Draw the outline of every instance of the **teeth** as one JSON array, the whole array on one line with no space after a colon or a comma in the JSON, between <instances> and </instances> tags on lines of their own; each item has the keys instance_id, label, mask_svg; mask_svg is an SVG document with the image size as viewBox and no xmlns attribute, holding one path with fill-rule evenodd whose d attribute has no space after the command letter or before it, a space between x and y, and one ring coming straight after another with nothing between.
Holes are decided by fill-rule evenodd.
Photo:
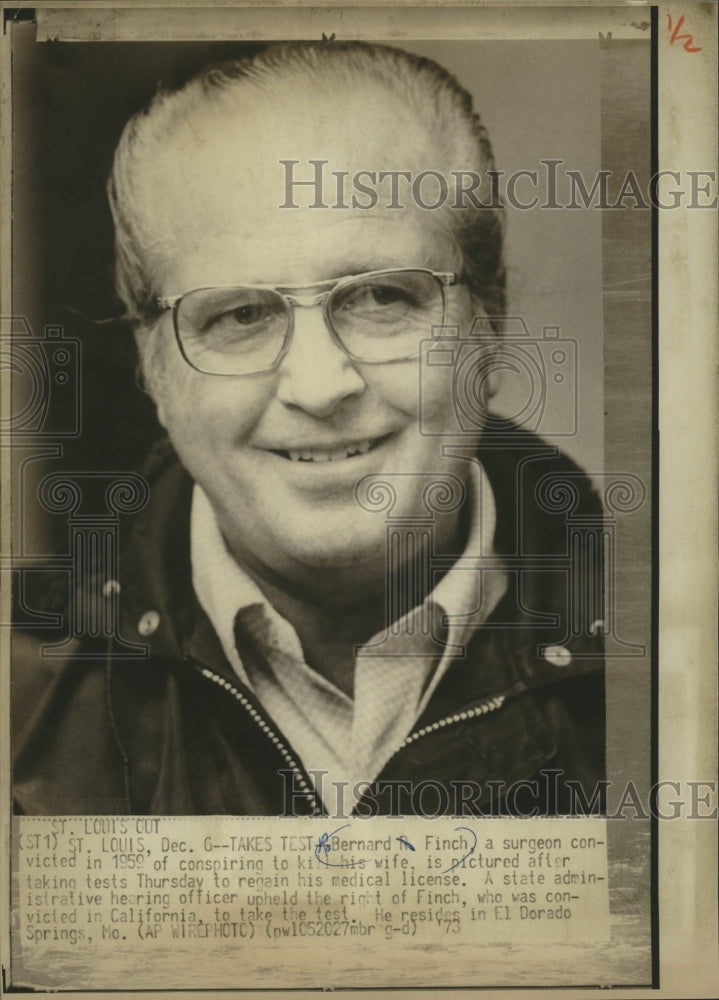
<instances>
[{"instance_id":1,"label":"teeth","mask_svg":"<svg viewBox=\"0 0 719 1000\"><path fill-rule=\"evenodd\" d=\"M319 462L338 461L357 454L365 454L371 449L373 442L369 439L353 443L331 450L313 450L309 449L289 450L288 454L291 461L306 461Z\"/></svg>"}]
</instances>

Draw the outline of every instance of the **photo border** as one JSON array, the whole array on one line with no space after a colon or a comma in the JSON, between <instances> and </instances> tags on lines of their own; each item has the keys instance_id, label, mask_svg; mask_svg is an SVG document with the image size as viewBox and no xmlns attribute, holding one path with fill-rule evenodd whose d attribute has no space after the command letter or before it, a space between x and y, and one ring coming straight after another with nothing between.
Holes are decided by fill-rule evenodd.
<instances>
[{"instance_id":1,"label":"photo border","mask_svg":"<svg viewBox=\"0 0 719 1000\"><path fill-rule=\"evenodd\" d=\"M666 377L666 362L662 364L663 358L670 358L672 345L667 332L666 316L676 316L675 296L667 295L667 286L673 285L672 278L660 285L660 275L667 272L666 249L672 237L670 212L661 217L655 206L652 210L652 314L653 368L652 420L653 434L652 459L652 547L655 567L652 576L652 697L651 705L652 729L651 781L654 786L661 777L671 781L675 776L666 767L667 749L660 744L659 731L671 730L671 745L678 744L682 737L681 718L668 725L661 720L666 700L660 688L660 661L662 657L661 641L670 652L677 648L670 640L667 648L667 635L662 626L664 610L675 598L676 593L669 582L671 572L676 565L684 566L688 548L698 554L704 549L704 567L699 602L705 622L711 620L711 608L715 606L716 584L712 582L711 575L713 567L706 550L715 551L705 540L699 545L686 544L683 552L667 546L666 529L662 531L661 515L666 508L664 501L673 478L667 471L667 465L681 457L681 442L676 442L668 429L676 412L677 406L670 406L668 417L663 400L670 400L675 392L674 379ZM662 857L667 855L681 868L682 846L678 836L670 836L674 828L667 832L665 823L661 828L659 819L652 817L651 903L652 937L652 995L661 996L679 995L670 991L680 986L687 987L685 968L689 964L686 955L677 955L677 946L671 944L665 929L672 918L671 890L666 888L671 881L667 866ZM716 507L711 473L716 472L717 423L716 418L716 389L710 385L703 364L710 373L717 368L709 362L717 357L716 339L712 342L711 335L716 333L716 321L698 313L696 304L690 305L685 311L679 310L680 318L686 323L686 312L689 312L689 325L695 328L693 344L699 339L707 352L694 359L691 375L702 387L700 410L702 421L698 428L693 425L695 431L706 432L705 440L697 445L695 437L693 444L694 453L701 455L691 481L697 481L700 510L716 540ZM662 22L679 10L671 4L660 3L650 6L642 4L641 13L649 10L652 21L652 176L656 173L666 156L661 147L667 144L668 137L665 110L670 101L666 91L666 79L671 78L673 87L677 87L675 58L669 73L669 60L677 55L676 49L668 54L666 48L660 49L660 33L663 29ZM703 949L697 949L693 956L695 976L685 995L710 996L712 967L706 943L712 936L716 946L716 910L705 896L700 910L707 918L704 928L695 925L695 940L704 940ZM692 275L694 292L693 301L716 306L717 296L716 278L711 276L711 260L716 261L716 236L712 235L704 218L696 222L710 247L709 267L688 241L685 245L686 258L696 269ZM11 149L10 143L3 143L3 204L2 227L0 231L0 253L7 261L11 246L12 235L6 208L11 182L8 168ZM714 733L699 733L706 738L697 754L699 762L684 758L684 766L704 767L705 771L695 773L687 772L687 780L708 775L708 780L713 780L712 747L715 743ZM83 30L97 30L91 7L86 4L64 4L36 3L34 10L58 10L79 12ZM716 678L702 677L698 685L705 705L712 705L713 711L704 723L699 715L691 715L690 719L709 730L716 724L715 696L712 701L712 682L716 693ZM688 2L681 8L692 17L692 25L700 23L707 36L711 36L712 19L716 25L716 12L701 4ZM691 634L694 661L698 655L712 662L714 642L706 633ZM716 866L705 856L712 843L696 844L697 840L710 841L710 836L700 837L698 830L694 837L694 848L689 853L691 859L703 858L704 872L716 872ZM7 552L9 533L8 520L12 496L6 485L3 491L3 552ZM688 170L712 160L712 138L705 135L700 146L700 160L689 160ZM564 2L520 5L535 7L574 8L592 6L603 8L625 6L616 4L577 5ZM3 11L6 20L29 20L33 9L22 9L16 14L16 9L6 7ZM4 63L0 85L5 99L9 93L11 70L8 58ZM9 773L9 739L3 737L1 762L4 775ZM1 692L3 704L8 705L10 692L7 671L3 671ZM703 120L709 132L711 128L712 101L716 109L716 101L707 99ZM506 993L508 988L486 987L452 987L452 993L456 990L476 990L483 993L493 989ZM9 844L9 818L3 809L2 824L4 843ZM712 70L705 69L699 84L710 92ZM9 456L3 448L2 467L4 484L8 482ZM254 4L253 11L284 12L289 6L268 8L261 4ZM8 301L9 279L5 273L2 280L2 301ZM431 10L439 5L407 4L404 9ZM0 414L6 419L9 412L9 395L6 391ZM6 588L3 593L3 612L0 621L7 621L8 595ZM7 663L6 629L0 629L0 637L3 641L3 663ZM591 987L563 987L562 991L578 989L583 996L592 995ZM676 695L678 677L671 677L669 683L665 679L664 684ZM681 84L684 95L689 85L698 85L689 74ZM678 158L695 155L693 150L687 152L685 145L679 145ZM633 997L641 995L641 987L619 987L628 990ZM139 8L119 4L110 9L126 11ZM9 941L9 929L6 925L3 934L3 945ZM679 935L682 949L687 947L686 933ZM9 135L6 117L1 131L4 137ZM669 510L673 515L676 499L673 495ZM686 140L686 133L675 136L683 144ZM106 11L98 18L101 22L109 20ZM519 995L525 994L533 987L521 987ZM209 989L208 993L227 993L227 990ZM6 887L7 872L3 869L3 891ZM695 608L691 616L693 624L699 615ZM696 824L703 832L710 824ZM4 906L3 919L8 921L8 910ZM683 581L688 579L684 568L680 574ZM662 432L662 453L659 446L659 432ZM693 862L685 857L685 870ZM318 10L322 10L322 4L316 3L311 5ZM269 989L260 991L252 990L247 992L279 992ZM382 5L381 9L392 9L394 5ZM710 218L712 213L695 213ZM716 153L716 138L713 142L714 157ZM9 32L5 33L3 44L7 41ZM7 102L2 108L7 116ZM192 8L195 4L185 4L185 8ZM686 918L686 901L682 913ZM479 4L474 6L495 6L491 4ZM702 116L693 114L694 121ZM52 19L47 30L52 31ZM671 523L676 526L676 514ZM687 289L680 289L685 297ZM292 5L301 8L310 5ZM677 829L685 824L676 823ZM662 906L663 897L668 905ZM636 11L640 4L632 5ZM691 877L687 875L687 882L691 883ZM700 938L703 929L706 937ZM687 836L694 831L691 826ZM680 421L683 428L687 421ZM717 45L714 33L713 44ZM677 969L680 975L675 979ZM686 647L686 634L683 638ZM361 987L357 992L363 994Z\"/></svg>"}]
</instances>

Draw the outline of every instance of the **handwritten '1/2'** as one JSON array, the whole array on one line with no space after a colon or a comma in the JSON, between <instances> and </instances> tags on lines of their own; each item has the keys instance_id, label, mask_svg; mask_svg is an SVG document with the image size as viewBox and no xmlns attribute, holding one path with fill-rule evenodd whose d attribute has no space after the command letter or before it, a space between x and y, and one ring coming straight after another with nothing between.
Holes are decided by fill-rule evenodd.
<instances>
[{"instance_id":1,"label":"handwritten '1/2'","mask_svg":"<svg viewBox=\"0 0 719 1000\"><path fill-rule=\"evenodd\" d=\"M671 32L670 39L670 46L679 41L684 41L684 50L689 53L693 53L701 51L701 47L692 45L693 41L693 36L687 33L679 34L685 20L684 15L681 15L675 26L673 26L672 17L670 13L667 14L668 22L668 31Z\"/></svg>"}]
</instances>

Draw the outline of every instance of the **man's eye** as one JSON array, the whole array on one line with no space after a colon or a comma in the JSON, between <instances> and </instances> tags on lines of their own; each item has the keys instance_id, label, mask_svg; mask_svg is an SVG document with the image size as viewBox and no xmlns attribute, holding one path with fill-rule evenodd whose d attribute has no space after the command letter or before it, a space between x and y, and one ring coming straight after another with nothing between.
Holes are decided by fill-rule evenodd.
<instances>
[{"instance_id":1,"label":"man's eye","mask_svg":"<svg viewBox=\"0 0 719 1000\"><path fill-rule=\"evenodd\" d=\"M388 284L375 284L353 289L346 297L342 303L342 310L362 312L367 311L374 311L392 308L403 308L412 306L413 299L406 289Z\"/></svg>"},{"instance_id":2,"label":"man's eye","mask_svg":"<svg viewBox=\"0 0 719 1000\"><path fill-rule=\"evenodd\" d=\"M250 326L266 320L268 315L266 308L259 304L251 304L243 306L237 308L227 315L227 320L231 321L240 326Z\"/></svg>"},{"instance_id":3,"label":"man's eye","mask_svg":"<svg viewBox=\"0 0 719 1000\"><path fill-rule=\"evenodd\" d=\"M204 325L205 332L229 332L233 330L249 331L267 325L272 318L272 313L263 303L250 303L212 316Z\"/></svg>"},{"instance_id":4,"label":"man's eye","mask_svg":"<svg viewBox=\"0 0 719 1000\"><path fill-rule=\"evenodd\" d=\"M409 302L409 297L405 290L389 286L376 286L368 290L371 297L376 304L380 306L385 306Z\"/></svg>"}]
</instances>

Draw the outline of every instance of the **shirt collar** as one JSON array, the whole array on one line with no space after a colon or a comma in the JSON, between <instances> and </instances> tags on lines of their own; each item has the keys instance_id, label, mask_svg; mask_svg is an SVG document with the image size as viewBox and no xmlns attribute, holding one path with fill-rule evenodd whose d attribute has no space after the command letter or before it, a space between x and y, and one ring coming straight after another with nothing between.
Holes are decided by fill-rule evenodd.
<instances>
[{"instance_id":1,"label":"shirt collar","mask_svg":"<svg viewBox=\"0 0 719 1000\"><path fill-rule=\"evenodd\" d=\"M295 629L271 604L254 581L229 553L219 528L211 502L201 487L195 483L193 491L191 517L191 556L193 587L199 602L208 616L219 638L228 661L245 684L252 687L235 646L234 625L238 611L254 606L262 607L268 627L267 645L276 647L299 662L304 662L302 647ZM439 606L446 617L448 632L447 648L421 701L426 702L447 668L458 646L464 645L472 633L494 609L506 587L506 575L500 571L478 573L476 567L461 569L461 559L442 578L426 600ZM475 558L492 555L496 516L494 497L489 481L480 462L470 462L469 500L471 509L469 536L462 556Z\"/></svg>"},{"instance_id":2,"label":"shirt collar","mask_svg":"<svg viewBox=\"0 0 719 1000\"><path fill-rule=\"evenodd\" d=\"M230 554L220 531L214 511L208 497L199 485L195 484L193 492L190 527L192 575L193 585L197 598L213 625L228 660L245 684L251 686L235 646L234 625L238 611L255 605L262 608L271 631L266 640L268 644L276 644L295 660L304 661L303 652L296 631L273 607L255 582Z\"/></svg>"}]
</instances>

